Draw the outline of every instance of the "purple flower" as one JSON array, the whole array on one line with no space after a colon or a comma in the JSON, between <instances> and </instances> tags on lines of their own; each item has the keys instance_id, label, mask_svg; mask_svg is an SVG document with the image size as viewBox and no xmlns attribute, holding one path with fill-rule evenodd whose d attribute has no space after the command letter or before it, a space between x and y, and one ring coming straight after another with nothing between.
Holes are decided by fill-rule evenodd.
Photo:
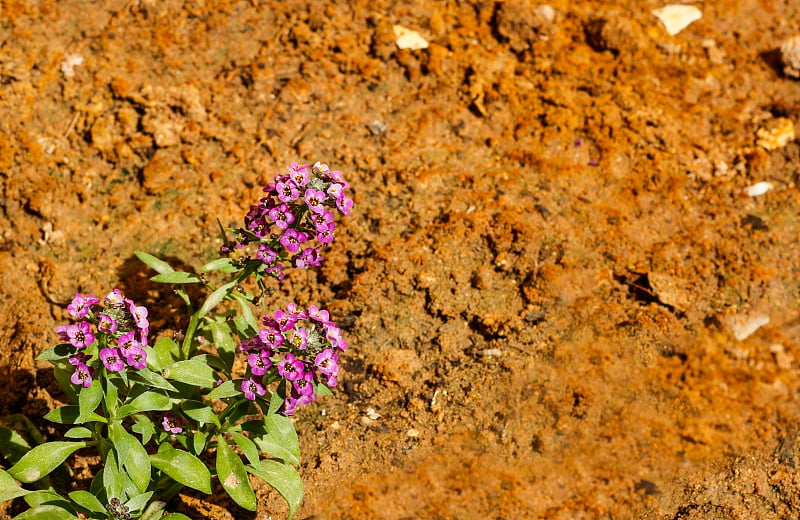
<instances>
[{"instance_id":1,"label":"purple flower","mask_svg":"<svg viewBox=\"0 0 800 520\"><path fill-rule=\"evenodd\" d=\"M313 173L319 176L324 176L330 172L328 165L320 162L316 162L311 169Z\"/></svg>"},{"instance_id":2,"label":"purple flower","mask_svg":"<svg viewBox=\"0 0 800 520\"><path fill-rule=\"evenodd\" d=\"M69 357L69 363L75 366L85 365L86 363L91 357L81 352L79 352Z\"/></svg>"},{"instance_id":3,"label":"purple flower","mask_svg":"<svg viewBox=\"0 0 800 520\"><path fill-rule=\"evenodd\" d=\"M283 281L285 277L285 273L283 271L283 264L277 264L268 267L265 269L265 273L276 278L279 282Z\"/></svg>"},{"instance_id":4,"label":"purple flower","mask_svg":"<svg viewBox=\"0 0 800 520\"><path fill-rule=\"evenodd\" d=\"M270 358L270 351L266 350L263 350L258 353L253 353L248 356L247 360L251 370L251 373L255 376L261 376L265 374L268 369L272 367L272 362Z\"/></svg>"},{"instance_id":5,"label":"purple flower","mask_svg":"<svg viewBox=\"0 0 800 520\"><path fill-rule=\"evenodd\" d=\"M70 340L67 330L68 330L68 326L66 325L61 325L56 327L55 331L59 338L62 342L69 342Z\"/></svg>"},{"instance_id":6,"label":"purple flower","mask_svg":"<svg viewBox=\"0 0 800 520\"><path fill-rule=\"evenodd\" d=\"M322 323L326 323L330 321L329 314L327 310L319 309L316 305L311 305L308 309L308 314L310 318L317 321Z\"/></svg>"},{"instance_id":7,"label":"purple flower","mask_svg":"<svg viewBox=\"0 0 800 520\"><path fill-rule=\"evenodd\" d=\"M66 328L66 333L71 344L75 347L81 349L89 346L93 344L95 338L93 334L90 330L89 322L83 321L79 323L70 325Z\"/></svg>"},{"instance_id":8,"label":"purple flower","mask_svg":"<svg viewBox=\"0 0 800 520\"><path fill-rule=\"evenodd\" d=\"M344 193L343 192L344 188L341 184L335 183L328 186L327 194L337 201L344 197Z\"/></svg>"},{"instance_id":9,"label":"purple flower","mask_svg":"<svg viewBox=\"0 0 800 520\"><path fill-rule=\"evenodd\" d=\"M183 418L174 415L168 412L164 417L162 423L164 430L169 433L174 434L181 433L183 430L182 425L183 427L184 422Z\"/></svg>"},{"instance_id":10,"label":"purple flower","mask_svg":"<svg viewBox=\"0 0 800 520\"><path fill-rule=\"evenodd\" d=\"M313 393L310 395L302 395L288 397L284 402L283 406L281 410L284 415L288 416L292 416L295 410L298 406L303 405L309 404L314 401L315 397Z\"/></svg>"},{"instance_id":11,"label":"purple flower","mask_svg":"<svg viewBox=\"0 0 800 520\"><path fill-rule=\"evenodd\" d=\"M296 162L293 162L289 168L290 172L289 176L296 185L300 187L304 186L309 182L309 177L308 164L300 165Z\"/></svg>"},{"instance_id":12,"label":"purple flower","mask_svg":"<svg viewBox=\"0 0 800 520\"><path fill-rule=\"evenodd\" d=\"M346 197L344 197L336 201L336 205L340 212L348 217L351 213L351 209L353 208L354 204L353 200Z\"/></svg>"},{"instance_id":13,"label":"purple flower","mask_svg":"<svg viewBox=\"0 0 800 520\"><path fill-rule=\"evenodd\" d=\"M242 381L241 390L243 391L245 398L254 401L256 397L265 395L266 389L261 382L261 377L253 376Z\"/></svg>"},{"instance_id":14,"label":"purple flower","mask_svg":"<svg viewBox=\"0 0 800 520\"><path fill-rule=\"evenodd\" d=\"M257 253L257 257L264 263L268 265L274 263L277 256L277 252L266 244L264 243L259 243Z\"/></svg>"},{"instance_id":15,"label":"purple flower","mask_svg":"<svg viewBox=\"0 0 800 520\"><path fill-rule=\"evenodd\" d=\"M279 229L286 230L295 220L295 215L286 204L281 204L277 207L273 208L269 211L269 217Z\"/></svg>"},{"instance_id":16,"label":"purple flower","mask_svg":"<svg viewBox=\"0 0 800 520\"><path fill-rule=\"evenodd\" d=\"M147 319L148 314L148 310L142 306L136 306L133 301L129 301L129 310L135 322L137 327L141 329L149 328L149 322Z\"/></svg>"},{"instance_id":17,"label":"purple flower","mask_svg":"<svg viewBox=\"0 0 800 520\"><path fill-rule=\"evenodd\" d=\"M326 192L310 188L305 191L304 197L307 205L310 210L314 213L319 213L324 212L324 203L327 198Z\"/></svg>"},{"instance_id":18,"label":"purple flower","mask_svg":"<svg viewBox=\"0 0 800 520\"><path fill-rule=\"evenodd\" d=\"M102 313L99 315L98 328L99 330L110 334L114 334L118 329L118 325L116 321L107 314Z\"/></svg>"},{"instance_id":19,"label":"purple flower","mask_svg":"<svg viewBox=\"0 0 800 520\"><path fill-rule=\"evenodd\" d=\"M149 325L148 327L144 327L139 329L139 343L140 341L142 347L147 347L149 344L148 339L149 329Z\"/></svg>"},{"instance_id":20,"label":"purple flower","mask_svg":"<svg viewBox=\"0 0 800 520\"><path fill-rule=\"evenodd\" d=\"M111 372L120 372L126 367L119 349L115 348L103 348L100 352L99 356L107 370Z\"/></svg>"},{"instance_id":21,"label":"purple flower","mask_svg":"<svg viewBox=\"0 0 800 520\"><path fill-rule=\"evenodd\" d=\"M298 319L297 315L290 312L286 312L282 310L277 310L274 315L274 322L278 327L280 331L284 332L290 330L294 325Z\"/></svg>"},{"instance_id":22,"label":"purple flower","mask_svg":"<svg viewBox=\"0 0 800 520\"><path fill-rule=\"evenodd\" d=\"M124 356L129 366L138 369L146 368L147 352L140 346L136 343L132 343L130 348L125 352Z\"/></svg>"},{"instance_id":23,"label":"purple flower","mask_svg":"<svg viewBox=\"0 0 800 520\"><path fill-rule=\"evenodd\" d=\"M318 248L305 248L299 255L295 257L295 266L299 268L305 268L311 266L320 266L322 261L322 257L319 253Z\"/></svg>"},{"instance_id":24,"label":"purple flower","mask_svg":"<svg viewBox=\"0 0 800 520\"><path fill-rule=\"evenodd\" d=\"M140 343L136 340L136 336L134 331L129 331L121 336L118 340L118 347L120 351L125 356L131 347L135 345L140 347Z\"/></svg>"},{"instance_id":25,"label":"purple flower","mask_svg":"<svg viewBox=\"0 0 800 520\"><path fill-rule=\"evenodd\" d=\"M333 229L329 229L321 232L317 234L317 239L320 243L325 244L329 244L333 242L334 238L334 234Z\"/></svg>"},{"instance_id":26,"label":"purple flower","mask_svg":"<svg viewBox=\"0 0 800 520\"><path fill-rule=\"evenodd\" d=\"M119 289L115 289L104 298L104 304L111 306L121 306L124 302L124 297Z\"/></svg>"},{"instance_id":27,"label":"purple flower","mask_svg":"<svg viewBox=\"0 0 800 520\"><path fill-rule=\"evenodd\" d=\"M298 320L305 320L308 316L307 311L299 309L296 304L292 302L287 305L287 311L297 316Z\"/></svg>"},{"instance_id":28,"label":"purple flower","mask_svg":"<svg viewBox=\"0 0 800 520\"><path fill-rule=\"evenodd\" d=\"M338 375L339 366L338 363L338 355L331 349L325 349L315 357L315 364L320 372L328 376L334 376Z\"/></svg>"},{"instance_id":29,"label":"purple flower","mask_svg":"<svg viewBox=\"0 0 800 520\"><path fill-rule=\"evenodd\" d=\"M287 380L294 381L302 377L304 370L304 366L301 360L296 359L294 355L290 353L287 353L284 359L277 364L278 373Z\"/></svg>"},{"instance_id":30,"label":"purple flower","mask_svg":"<svg viewBox=\"0 0 800 520\"><path fill-rule=\"evenodd\" d=\"M305 350L308 344L308 340L309 330L302 328L296 328L290 340L291 345L295 348L299 350Z\"/></svg>"},{"instance_id":31,"label":"purple flower","mask_svg":"<svg viewBox=\"0 0 800 520\"><path fill-rule=\"evenodd\" d=\"M292 228L288 228L283 234L280 239L280 243L291 253L297 253L301 243L305 242L308 238L306 234L298 231Z\"/></svg>"},{"instance_id":32,"label":"purple flower","mask_svg":"<svg viewBox=\"0 0 800 520\"><path fill-rule=\"evenodd\" d=\"M78 364L73 374L70 379L73 384L87 388L92 385L93 368L87 366L83 364Z\"/></svg>"},{"instance_id":33,"label":"purple flower","mask_svg":"<svg viewBox=\"0 0 800 520\"><path fill-rule=\"evenodd\" d=\"M280 201L286 203L291 202L298 198L300 194L296 184L291 180L284 182L277 182L275 188L276 193L277 191L277 196Z\"/></svg>"},{"instance_id":34,"label":"purple flower","mask_svg":"<svg viewBox=\"0 0 800 520\"><path fill-rule=\"evenodd\" d=\"M332 212L324 211L320 213L313 213L309 216L314 224L316 231L320 232L328 230L333 230L335 226L334 223L334 216Z\"/></svg>"},{"instance_id":35,"label":"purple flower","mask_svg":"<svg viewBox=\"0 0 800 520\"><path fill-rule=\"evenodd\" d=\"M305 373L299 378L293 382L294 388L298 394L303 395L313 395L313 374L314 373L310 372Z\"/></svg>"},{"instance_id":36,"label":"purple flower","mask_svg":"<svg viewBox=\"0 0 800 520\"><path fill-rule=\"evenodd\" d=\"M243 339L240 344L239 351L245 352L264 349L265 346L258 335L257 335L252 338L248 339Z\"/></svg>"},{"instance_id":37,"label":"purple flower","mask_svg":"<svg viewBox=\"0 0 800 520\"><path fill-rule=\"evenodd\" d=\"M90 294L81 295L78 291L72 301L67 307L68 311L73 318L80 319L86 316L92 306L100 302L97 298Z\"/></svg>"},{"instance_id":38,"label":"purple flower","mask_svg":"<svg viewBox=\"0 0 800 520\"><path fill-rule=\"evenodd\" d=\"M258 336L266 348L270 349L274 349L281 345L284 341L284 338L279 329L272 327L264 328L258 331Z\"/></svg>"}]
</instances>

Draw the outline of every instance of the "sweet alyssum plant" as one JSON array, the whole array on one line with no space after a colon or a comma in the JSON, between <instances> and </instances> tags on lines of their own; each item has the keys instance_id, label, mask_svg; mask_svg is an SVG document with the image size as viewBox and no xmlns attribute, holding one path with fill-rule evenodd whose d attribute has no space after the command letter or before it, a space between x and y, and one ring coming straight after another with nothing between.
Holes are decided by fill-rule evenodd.
<instances>
[{"instance_id":1,"label":"sweet alyssum plant","mask_svg":"<svg viewBox=\"0 0 800 520\"><path fill-rule=\"evenodd\" d=\"M295 164L263 189L267 193L245 216L243 229L230 229L232 241L222 227L222 257L201 267L198 274L178 271L150 254L138 252L138 258L158 273L153 280L175 285L191 316L185 333L153 340L147 310L115 289L102 298L78 293L67 308L73 322L56 328L60 343L38 357L52 363L57 380L72 403L47 413L45 419L70 426L64 436L69 440L45 442L30 449L24 437L5 427L0 432L10 440L0 452L12 466L0 471L0 502L22 497L30 507L15 519L109 519L176 520L188 518L179 513L165 513L169 500L186 487L210 494L215 479L241 508L256 510L256 497L249 480L250 474L270 484L286 499L292 517L303 498L303 485L296 469L300 454L297 435L288 416L338 384L338 355L348 345L326 311L315 306L300 308L293 304L257 319L250 306L271 293L266 280L283 280L285 268L319 266L322 260L321 250L333 242L336 214L349 215L352 204L340 173L318 163L311 167ZM74 490L61 495L47 478L78 450L100 455L100 467L87 490ZM185 285L198 284L208 295L202 303L192 301Z\"/></svg>"}]
</instances>

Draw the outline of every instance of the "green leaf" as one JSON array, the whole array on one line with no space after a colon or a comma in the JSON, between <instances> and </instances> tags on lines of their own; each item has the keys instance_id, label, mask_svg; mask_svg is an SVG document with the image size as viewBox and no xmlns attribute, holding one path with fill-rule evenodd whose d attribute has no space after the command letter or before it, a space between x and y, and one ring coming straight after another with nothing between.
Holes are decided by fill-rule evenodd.
<instances>
[{"instance_id":1,"label":"green leaf","mask_svg":"<svg viewBox=\"0 0 800 520\"><path fill-rule=\"evenodd\" d=\"M162 273L150 278L151 281L162 283L180 284L197 283L202 281L197 275L191 273L176 271L171 272Z\"/></svg>"},{"instance_id":2,"label":"green leaf","mask_svg":"<svg viewBox=\"0 0 800 520\"><path fill-rule=\"evenodd\" d=\"M30 491L23 489L12 476L0 468L0 503L20 497L30 493Z\"/></svg>"},{"instance_id":3,"label":"green leaf","mask_svg":"<svg viewBox=\"0 0 800 520\"><path fill-rule=\"evenodd\" d=\"M0 453L8 462L13 463L19 460L26 453L30 450L30 444L16 431L0 425Z\"/></svg>"},{"instance_id":4,"label":"green leaf","mask_svg":"<svg viewBox=\"0 0 800 520\"><path fill-rule=\"evenodd\" d=\"M83 423L88 421L99 405L103 398L103 391L101 382L99 379L95 379L90 387L81 389L79 393L79 415L76 422L79 423Z\"/></svg>"},{"instance_id":5,"label":"green leaf","mask_svg":"<svg viewBox=\"0 0 800 520\"><path fill-rule=\"evenodd\" d=\"M252 464L256 464L260 459L256 445L249 437L237 432L232 432L232 436L237 445L238 445L248 460Z\"/></svg>"},{"instance_id":6,"label":"green leaf","mask_svg":"<svg viewBox=\"0 0 800 520\"><path fill-rule=\"evenodd\" d=\"M200 272L206 272L210 271L221 270L224 272L232 272L225 268L234 268L233 261L231 258L220 258L207 263L200 268Z\"/></svg>"},{"instance_id":7,"label":"green leaf","mask_svg":"<svg viewBox=\"0 0 800 520\"><path fill-rule=\"evenodd\" d=\"M77 520L77 517L67 510L56 505L41 505L32 508L13 518L13 520Z\"/></svg>"},{"instance_id":8,"label":"green leaf","mask_svg":"<svg viewBox=\"0 0 800 520\"><path fill-rule=\"evenodd\" d=\"M34 507L42 505L58 505L70 509L71 507L69 501L54 491L50 490L37 490L39 491L34 491L28 494L24 497L24 501L28 504L29 507Z\"/></svg>"},{"instance_id":9,"label":"green leaf","mask_svg":"<svg viewBox=\"0 0 800 520\"><path fill-rule=\"evenodd\" d=\"M55 365L54 368L54 375L61 388L67 396L70 402L75 403L78 401L78 397L76 385L71 382L71 377L74 372L74 368L70 370L63 366Z\"/></svg>"},{"instance_id":10,"label":"green leaf","mask_svg":"<svg viewBox=\"0 0 800 520\"><path fill-rule=\"evenodd\" d=\"M136 512L143 509L149 502L154 493L153 491L149 491L151 492L142 493L133 497L124 504L128 508L130 512Z\"/></svg>"},{"instance_id":11,"label":"green leaf","mask_svg":"<svg viewBox=\"0 0 800 520\"><path fill-rule=\"evenodd\" d=\"M212 322L209 326L217 352L224 362L224 366L227 371L231 371L236 351L236 345L231 335L231 330L229 325L224 322Z\"/></svg>"},{"instance_id":12,"label":"green leaf","mask_svg":"<svg viewBox=\"0 0 800 520\"><path fill-rule=\"evenodd\" d=\"M147 358L148 365L159 372L179 359L180 353L178 344L172 339L168 337L163 337L158 340L153 347L152 354Z\"/></svg>"},{"instance_id":13,"label":"green leaf","mask_svg":"<svg viewBox=\"0 0 800 520\"><path fill-rule=\"evenodd\" d=\"M106 412L113 417L117 412L119 405L119 391L117 387L111 379L104 379L104 399L106 407ZM121 373L125 375L125 372Z\"/></svg>"},{"instance_id":14,"label":"green leaf","mask_svg":"<svg viewBox=\"0 0 800 520\"><path fill-rule=\"evenodd\" d=\"M118 417L121 418L137 413L148 411L164 411L172 409L172 400L165 394L155 391L147 391L134 398L132 401L121 406L118 412Z\"/></svg>"},{"instance_id":15,"label":"green leaf","mask_svg":"<svg viewBox=\"0 0 800 520\"><path fill-rule=\"evenodd\" d=\"M206 442L207 438L206 434L200 431L195 431L192 436L192 450L196 455L200 455L205 447Z\"/></svg>"},{"instance_id":16,"label":"green leaf","mask_svg":"<svg viewBox=\"0 0 800 520\"><path fill-rule=\"evenodd\" d=\"M59 344L41 353L36 359L38 361L57 361L66 359L73 354L74 347L70 344Z\"/></svg>"},{"instance_id":17,"label":"green leaf","mask_svg":"<svg viewBox=\"0 0 800 520\"><path fill-rule=\"evenodd\" d=\"M173 272L174 270L169 264L159 259L154 256L144 252L136 252L135 254L140 261L141 261L159 273L164 273Z\"/></svg>"},{"instance_id":18,"label":"green leaf","mask_svg":"<svg viewBox=\"0 0 800 520\"><path fill-rule=\"evenodd\" d=\"M314 381L312 383L315 394L319 396L331 396L333 395L332 391L325 385Z\"/></svg>"},{"instance_id":19,"label":"green leaf","mask_svg":"<svg viewBox=\"0 0 800 520\"><path fill-rule=\"evenodd\" d=\"M230 282L221 286L208 297L198 312L199 316L205 316L217 305L222 301L223 301L230 291L236 284L235 282Z\"/></svg>"},{"instance_id":20,"label":"green leaf","mask_svg":"<svg viewBox=\"0 0 800 520\"><path fill-rule=\"evenodd\" d=\"M206 396L206 398L213 399L219 399L237 396L241 396L241 391L236 385L234 381L225 381L210 392Z\"/></svg>"},{"instance_id":21,"label":"green leaf","mask_svg":"<svg viewBox=\"0 0 800 520\"><path fill-rule=\"evenodd\" d=\"M85 422L94 421L106 423L107 419L95 413L91 413L85 421L79 421L80 410L79 406L73 405L67 405L54 410L53 410L44 416L45 419L59 424L79 424Z\"/></svg>"},{"instance_id":22,"label":"green leaf","mask_svg":"<svg viewBox=\"0 0 800 520\"><path fill-rule=\"evenodd\" d=\"M56 441L43 444L35 447L10 468L8 469L8 473L19 481L26 483L34 482L42 478L50 473L66 460L70 455L79 449L86 446L85 442Z\"/></svg>"},{"instance_id":23,"label":"green leaf","mask_svg":"<svg viewBox=\"0 0 800 520\"><path fill-rule=\"evenodd\" d=\"M131 380L143 383L155 388L177 392L176 388L160 374L154 372L147 368L143 368L131 373L130 378Z\"/></svg>"},{"instance_id":24,"label":"green leaf","mask_svg":"<svg viewBox=\"0 0 800 520\"><path fill-rule=\"evenodd\" d=\"M219 428L221 425L217 416L213 409L199 401L186 400L181 403L181 408L185 414L185 415L201 424L205 424L209 423L213 424Z\"/></svg>"},{"instance_id":25,"label":"green leaf","mask_svg":"<svg viewBox=\"0 0 800 520\"><path fill-rule=\"evenodd\" d=\"M103 486L107 494L109 499L115 497L119 498L122 494L125 484L125 474L120 469L117 462L117 458L114 450L109 450L107 454L103 470Z\"/></svg>"},{"instance_id":26,"label":"green leaf","mask_svg":"<svg viewBox=\"0 0 800 520\"><path fill-rule=\"evenodd\" d=\"M170 513L160 518L162 519L159 520L193 520L187 516L180 513Z\"/></svg>"},{"instance_id":27,"label":"green leaf","mask_svg":"<svg viewBox=\"0 0 800 520\"><path fill-rule=\"evenodd\" d=\"M223 487L236 503L248 510L255 511L257 505L255 495L249 481L247 471L238 455L233 452L224 439L218 438L216 463L217 475Z\"/></svg>"},{"instance_id":28,"label":"green leaf","mask_svg":"<svg viewBox=\"0 0 800 520\"><path fill-rule=\"evenodd\" d=\"M164 451L150 455L151 464L177 482L210 495L211 493L211 478L209 470L201 460L185 451L167 447Z\"/></svg>"},{"instance_id":29,"label":"green leaf","mask_svg":"<svg viewBox=\"0 0 800 520\"><path fill-rule=\"evenodd\" d=\"M260 478L277 490L285 499L289 507L289 518L292 518L303 500L303 485L299 474L293 466L273 459L261 460L258 465L249 465L246 467L247 471Z\"/></svg>"},{"instance_id":30,"label":"green leaf","mask_svg":"<svg viewBox=\"0 0 800 520\"><path fill-rule=\"evenodd\" d=\"M245 321L250 330L244 330L240 327L239 331L249 337L254 334L260 329L259 324L254 315L250 306L250 303L246 297L240 293L234 292L233 291L232 296L239 304L241 312L241 316Z\"/></svg>"},{"instance_id":31,"label":"green leaf","mask_svg":"<svg viewBox=\"0 0 800 520\"><path fill-rule=\"evenodd\" d=\"M91 512L107 514L108 512L101 502L91 493L83 490L70 492L68 495L70 499L81 507Z\"/></svg>"},{"instance_id":32,"label":"green leaf","mask_svg":"<svg viewBox=\"0 0 800 520\"><path fill-rule=\"evenodd\" d=\"M207 388L214 388L215 384L217 380L217 376L213 369L205 362L197 358L193 358L185 361L179 361L166 368L163 373L166 378L192 385Z\"/></svg>"},{"instance_id":33,"label":"green leaf","mask_svg":"<svg viewBox=\"0 0 800 520\"><path fill-rule=\"evenodd\" d=\"M147 489L151 479L151 467L149 455L141 443L133 436L128 433L129 441L129 450L127 459L123 462L123 466L131 480L140 493L144 493Z\"/></svg>"},{"instance_id":34,"label":"green leaf","mask_svg":"<svg viewBox=\"0 0 800 520\"><path fill-rule=\"evenodd\" d=\"M141 436L142 440L142 444L147 444L156 432L155 427L152 421L146 415L134 415L135 424L131 425L131 430Z\"/></svg>"},{"instance_id":35,"label":"green leaf","mask_svg":"<svg viewBox=\"0 0 800 520\"><path fill-rule=\"evenodd\" d=\"M299 463L300 455L300 449L299 440L293 424L289 418L282 415L275 414L264 417L264 423L268 436L276 442L285 447L296 459Z\"/></svg>"},{"instance_id":36,"label":"green leaf","mask_svg":"<svg viewBox=\"0 0 800 520\"><path fill-rule=\"evenodd\" d=\"M91 438L93 434L88 428L79 426L71 428L65 432L64 437L72 439L82 439Z\"/></svg>"},{"instance_id":37,"label":"green leaf","mask_svg":"<svg viewBox=\"0 0 800 520\"><path fill-rule=\"evenodd\" d=\"M109 437L117 454L117 461L120 466L126 461L130 447L130 435L124 429L120 421L116 420L110 422L108 427L109 433Z\"/></svg>"}]
</instances>

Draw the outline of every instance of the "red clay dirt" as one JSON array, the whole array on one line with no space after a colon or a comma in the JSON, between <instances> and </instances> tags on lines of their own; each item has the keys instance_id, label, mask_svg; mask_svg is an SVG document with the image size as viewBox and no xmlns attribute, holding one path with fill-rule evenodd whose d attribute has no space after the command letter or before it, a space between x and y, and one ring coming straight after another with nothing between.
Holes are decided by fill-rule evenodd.
<instances>
[{"instance_id":1,"label":"red clay dirt","mask_svg":"<svg viewBox=\"0 0 800 520\"><path fill-rule=\"evenodd\" d=\"M778 50L783 40L800 33L800 3L789 0L695 2L703 17L672 37L650 11L665 4L649 1L552 1L549 9L531 0L400 2L110 0L106 2L0 1L0 209L6 223L0 234L0 414L24 413L55 440L59 432L40 418L63 400L46 365L33 359L52 344L74 291L103 294L115 286L149 306L155 330L166 335L182 323L180 302L132 256L139 249L194 268L213 258L219 246L215 219L236 227L264 184L293 161L326 162L349 179L356 203L319 271L293 272L262 313L291 302L327 305L350 339L339 388L298 414L306 495L300 519L785 519L800 515L800 283L799 142L765 142L800 122L800 81L785 75ZM254 516L235 507L221 493L183 495L176 508L194 518L283 518L287 510L276 493L258 486L260 509ZM397 49L394 24L419 32L431 45L421 50ZM91 476L93 460L89 454L71 459L79 485ZM754 198L743 191L762 180L774 188ZM748 336L735 326L770 319Z\"/></svg>"}]
</instances>

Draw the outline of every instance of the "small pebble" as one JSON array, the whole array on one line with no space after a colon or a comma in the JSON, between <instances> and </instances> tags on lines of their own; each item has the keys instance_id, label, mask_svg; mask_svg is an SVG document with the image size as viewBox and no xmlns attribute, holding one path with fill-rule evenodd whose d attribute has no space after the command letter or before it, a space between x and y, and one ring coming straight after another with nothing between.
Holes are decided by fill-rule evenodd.
<instances>
[{"instance_id":1,"label":"small pebble","mask_svg":"<svg viewBox=\"0 0 800 520\"><path fill-rule=\"evenodd\" d=\"M785 146L795 139L795 127L793 121L787 118L777 118L769 121L765 126L758 129L756 133L756 145L761 147L768 151L771 151Z\"/></svg>"},{"instance_id":2,"label":"small pebble","mask_svg":"<svg viewBox=\"0 0 800 520\"><path fill-rule=\"evenodd\" d=\"M751 197L756 197L764 194L773 189L773 185L768 182L759 182L745 189L745 194Z\"/></svg>"},{"instance_id":3,"label":"small pebble","mask_svg":"<svg viewBox=\"0 0 800 520\"><path fill-rule=\"evenodd\" d=\"M416 428L410 428L406 433L407 437L415 438L419 437L420 433Z\"/></svg>"},{"instance_id":4,"label":"small pebble","mask_svg":"<svg viewBox=\"0 0 800 520\"><path fill-rule=\"evenodd\" d=\"M721 320L728 328L737 340L742 341L751 335L763 326L769 324L770 318L766 314L755 312L747 312L724 317Z\"/></svg>"},{"instance_id":5,"label":"small pebble","mask_svg":"<svg viewBox=\"0 0 800 520\"><path fill-rule=\"evenodd\" d=\"M393 30L396 37L396 44L399 49L417 50L426 49L429 45L427 40L426 40L417 32L398 25L394 25Z\"/></svg>"},{"instance_id":6,"label":"small pebble","mask_svg":"<svg viewBox=\"0 0 800 520\"><path fill-rule=\"evenodd\" d=\"M781 57L784 67L784 73L789 77L796 78L800 78L800 35L797 35L784 40L780 47Z\"/></svg>"},{"instance_id":7,"label":"small pebble","mask_svg":"<svg viewBox=\"0 0 800 520\"><path fill-rule=\"evenodd\" d=\"M675 4L653 10L652 14L661 21L669 35L673 36L679 33L689 25L702 17L702 12L697 7L679 4Z\"/></svg>"}]
</instances>

